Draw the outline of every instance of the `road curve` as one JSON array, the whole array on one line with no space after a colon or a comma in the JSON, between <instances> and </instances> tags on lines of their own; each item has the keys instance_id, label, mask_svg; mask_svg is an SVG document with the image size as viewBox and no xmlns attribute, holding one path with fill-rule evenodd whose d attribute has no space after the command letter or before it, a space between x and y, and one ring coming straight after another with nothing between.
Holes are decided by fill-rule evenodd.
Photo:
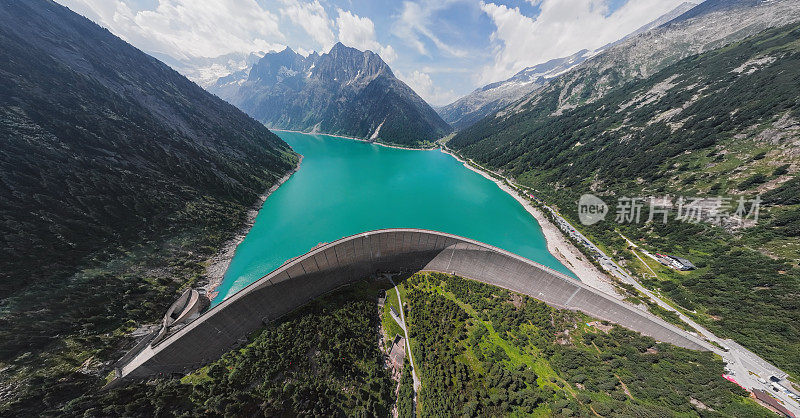
<instances>
[{"instance_id":1,"label":"road curve","mask_svg":"<svg viewBox=\"0 0 800 418\"><path fill-rule=\"evenodd\" d=\"M446 233L417 229L384 229L357 234L318 247L290 261L216 305L191 323L153 346L148 345L121 367L114 385L124 381L171 373L183 373L218 359L225 352L245 342L249 333L274 320L337 288L380 272L417 271L434 271L453 274L528 295L557 308L581 311L593 317L610 321L661 341L696 350L711 350L710 344L646 312L636 308L545 266L504 250L473 240Z\"/></svg>"}]
</instances>

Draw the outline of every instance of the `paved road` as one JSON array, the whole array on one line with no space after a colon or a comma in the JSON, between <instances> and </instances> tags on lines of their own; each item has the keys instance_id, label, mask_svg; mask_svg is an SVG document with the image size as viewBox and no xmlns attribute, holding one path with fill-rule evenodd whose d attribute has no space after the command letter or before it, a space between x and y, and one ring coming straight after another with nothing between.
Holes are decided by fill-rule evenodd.
<instances>
[{"instance_id":1,"label":"paved road","mask_svg":"<svg viewBox=\"0 0 800 418\"><path fill-rule=\"evenodd\" d=\"M781 401L788 410L800 417L800 402L791 398L788 391L775 390L770 379L774 376L780 378L782 383L786 388L791 386L785 379L788 374L730 339L722 339L690 318L674 308L642 285L636 279L577 230L559 214L551 208L544 205L554 216L561 229L583 244L591 251L604 269L624 282L633 286L662 308L677 314L681 320L695 330L693 334L725 348L714 347L714 351L723 358L729 375L747 390L761 389L766 391ZM639 247L626 237L622 236L634 249Z\"/></svg>"},{"instance_id":2,"label":"paved road","mask_svg":"<svg viewBox=\"0 0 800 418\"><path fill-rule=\"evenodd\" d=\"M732 340L720 338L668 304L644 287L633 277L618 266L618 272L622 272L622 277L618 276L633 286L663 308L676 313L680 319L690 326L703 338L725 348L723 349L715 348L715 352L721 356L725 362L729 375L747 390L761 389L766 391L781 401L785 407L796 415L800 417L800 403L790 397L788 391L775 391L769 378L773 376L783 379L787 377L786 373ZM639 247L626 237L620 234L633 248ZM790 387L789 382L781 381L785 386Z\"/></svg>"},{"instance_id":3,"label":"paved road","mask_svg":"<svg viewBox=\"0 0 800 418\"><path fill-rule=\"evenodd\" d=\"M415 393L417 393L421 384L419 379L417 375L410 344L410 341L404 316L404 311L401 296L397 287L390 276L387 276L391 282L397 295L399 308L400 312L400 320L403 321L399 324L403 330L405 335L405 340L407 349L409 354L409 358L412 369L412 375L414 383L414 387Z\"/></svg>"}]
</instances>

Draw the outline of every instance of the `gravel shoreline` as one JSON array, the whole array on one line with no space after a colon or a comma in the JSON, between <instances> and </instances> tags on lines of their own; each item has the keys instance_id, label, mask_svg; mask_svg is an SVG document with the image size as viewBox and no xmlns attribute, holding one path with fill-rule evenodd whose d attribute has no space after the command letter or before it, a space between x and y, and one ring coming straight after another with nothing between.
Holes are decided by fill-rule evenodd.
<instances>
[{"instance_id":1,"label":"gravel shoreline","mask_svg":"<svg viewBox=\"0 0 800 418\"><path fill-rule=\"evenodd\" d=\"M428 148L421 148L405 147L397 145L393 145L377 141L354 137L341 135L324 133L320 132L306 132L294 130L276 129L272 129L273 131L286 132L291 132L304 134L311 135L323 135L332 137L336 138L345 139L368 143L390 148L419 151L432 151L438 149L434 147Z\"/></svg>"},{"instance_id":2,"label":"gravel shoreline","mask_svg":"<svg viewBox=\"0 0 800 418\"><path fill-rule=\"evenodd\" d=\"M610 278L602 272L581 253L563 234L560 229L547 218L543 213L506 184L493 177L484 171L473 166L455 154L442 147L442 152L453 156L467 168L494 182L502 190L519 202L538 222L544 235L548 251L552 254L579 278L582 282L611 296L621 298L617 292Z\"/></svg>"},{"instance_id":3,"label":"gravel shoreline","mask_svg":"<svg viewBox=\"0 0 800 418\"><path fill-rule=\"evenodd\" d=\"M262 195L254 205L248 210L245 223L237 232L233 238L229 239L215 255L209 259L209 263L203 276L207 283L201 288L205 289L207 297L213 301L218 295L217 289L222 282L225 274L235 254L236 249L250 231L260 210L267 198L296 172L300 169L303 158L301 154L296 167L289 172L275 183L266 193Z\"/></svg>"}]
</instances>

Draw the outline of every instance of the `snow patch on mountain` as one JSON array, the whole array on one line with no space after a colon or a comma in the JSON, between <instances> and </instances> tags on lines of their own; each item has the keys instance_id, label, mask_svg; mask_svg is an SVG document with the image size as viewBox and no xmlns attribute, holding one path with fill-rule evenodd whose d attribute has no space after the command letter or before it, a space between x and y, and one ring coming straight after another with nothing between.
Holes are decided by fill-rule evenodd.
<instances>
[{"instance_id":1,"label":"snow patch on mountain","mask_svg":"<svg viewBox=\"0 0 800 418\"><path fill-rule=\"evenodd\" d=\"M595 54L596 51L583 50L570 56L556 59L531 67L526 68L504 81L493 83L478 89L466 96L448 105L438 109L439 114L449 123L458 129L464 128L486 116L501 109L514 102L543 85L548 81L563 74Z\"/></svg>"}]
</instances>

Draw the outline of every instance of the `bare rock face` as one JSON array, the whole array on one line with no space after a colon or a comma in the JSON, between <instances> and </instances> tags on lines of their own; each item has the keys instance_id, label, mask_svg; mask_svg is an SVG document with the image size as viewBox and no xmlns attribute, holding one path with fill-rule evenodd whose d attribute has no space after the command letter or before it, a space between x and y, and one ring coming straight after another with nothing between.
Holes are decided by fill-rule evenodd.
<instances>
[{"instance_id":1,"label":"bare rock face","mask_svg":"<svg viewBox=\"0 0 800 418\"><path fill-rule=\"evenodd\" d=\"M404 83L396 78L391 69L378 55L370 51L361 51L337 43L327 54L314 54L304 57L288 48L280 52L267 54L250 69L247 79L243 81L234 76L219 79L209 90L216 93L266 125L274 128L339 134L400 144L413 145L438 139L450 132L451 128L432 108Z\"/></svg>"},{"instance_id":2,"label":"bare rock face","mask_svg":"<svg viewBox=\"0 0 800 418\"><path fill-rule=\"evenodd\" d=\"M552 80L564 74L594 56L609 48L622 43L631 38L667 23L682 15L695 7L697 3L685 2L669 12L650 22L618 41L604 46L594 51L582 50L567 57L557 58L522 70L509 79L484 86L450 104L437 109L440 115L456 129L463 129L517 101L545 85Z\"/></svg>"},{"instance_id":3,"label":"bare rock face","mask_svg":"<svg viewBox=\"0 0 800 418\"><path fill-rule=\"evenodd\" d=\"M768 28L782 26L800 20L800 4L792 0L708 0L665 24L630 38L611 47L555 80L544 88L525 97L517 106L523 108L524 104L534 102L539 95L555 90L561 90L559 101L552 111L558 115L578 104L595 101L612 89L633 80L645 78L684 58L715 49L756 34Z\"/></svg>"},{"instance_id":4,"label":"bare rock face","mask_svg":"<svg viewBox=\"0 0 800 418\"><path fill-rule=\"evenodd\" d=\"M554 78L585 61L592 53L587 50L582 50L568 57L554 59L538 65L526 68L507 80L490 84L478 89L450 104L438 109L439 114L456 129L466 128L484 117L497 111L541 87Z\"/></svg>"}]
</instances>

